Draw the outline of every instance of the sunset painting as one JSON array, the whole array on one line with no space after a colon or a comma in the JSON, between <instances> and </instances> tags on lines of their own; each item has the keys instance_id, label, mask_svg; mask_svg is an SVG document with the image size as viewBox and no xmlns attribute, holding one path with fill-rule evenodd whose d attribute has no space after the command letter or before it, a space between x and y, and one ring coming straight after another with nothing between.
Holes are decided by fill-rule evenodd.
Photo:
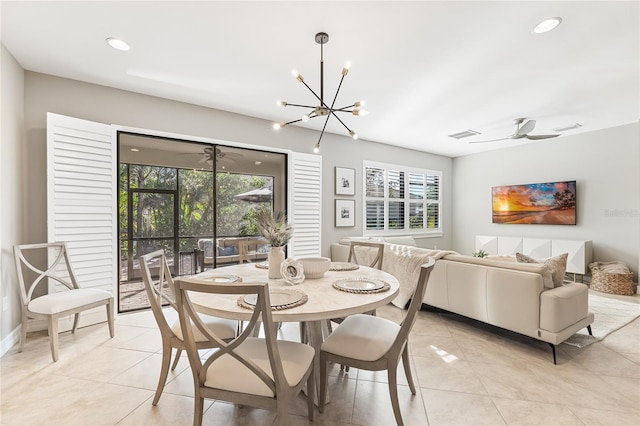
<instances>
[{"instance_id":1,"label":"sunset painting","mask_svg":"<svg viewBox=\"0 0 640 426\"><path fill-rule=\"evenodd\" d=\"M493 223L540 224L576 225L576 181L568 181L564 182L556 182L492 187L492 211Z\"/></svg>"}]
</instances>

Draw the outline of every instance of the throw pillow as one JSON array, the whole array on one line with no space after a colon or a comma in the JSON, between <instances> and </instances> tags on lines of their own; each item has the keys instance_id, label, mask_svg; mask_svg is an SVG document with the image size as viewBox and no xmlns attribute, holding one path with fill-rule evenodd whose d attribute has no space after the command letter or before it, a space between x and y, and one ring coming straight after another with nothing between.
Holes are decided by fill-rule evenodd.
<instances>
[{"instance_id":1,"label":"throw pillow","mask_svg":"<svg viewBox=\"0 0 640 426\"><path fill-rule=\"evenodd\" d=\"M221 256L227 256L236 255L237 251L236 246L230 246L226 247L218 247L218 255Z\"/></svg>"},{"instance_id":2,"label":"throw pillow","mask_svg":"<svg viewBox=\"0 0 640 426\"><path fill-rule=\"evenodd\" d=\"M525 263L542 263L550 270L554 287L559 287L563 285L564 277L566 270L566 266L568 255L568 253L564 253L558 256L539 260L530 257L521 253L516 253L516 258L518 262Z\"/></svg>"}]
</instances>

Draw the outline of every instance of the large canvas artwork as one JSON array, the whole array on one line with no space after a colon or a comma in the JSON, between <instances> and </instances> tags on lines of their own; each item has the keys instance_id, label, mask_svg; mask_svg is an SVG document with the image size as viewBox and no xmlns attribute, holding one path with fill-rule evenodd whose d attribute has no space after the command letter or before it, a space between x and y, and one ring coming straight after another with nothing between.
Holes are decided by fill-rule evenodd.
<instances>
[{"instance_id":1,"label":"large canvas artwork","mask_svg":"<svg viewBox=\"0 0 640 426\"><path fill-rule=\"evenodd\" d=\"M563 182L555 182L492 187L492 213L493 223L534 224L576 225L576 181L567 181Z\"/></svg>"}]
</instances>

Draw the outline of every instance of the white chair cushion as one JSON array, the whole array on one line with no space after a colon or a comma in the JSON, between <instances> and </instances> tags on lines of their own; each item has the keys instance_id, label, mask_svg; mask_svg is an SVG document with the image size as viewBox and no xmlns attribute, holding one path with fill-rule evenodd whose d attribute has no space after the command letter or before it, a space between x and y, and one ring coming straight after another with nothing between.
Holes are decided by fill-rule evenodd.
<instances>
[{"instance_id":1,"label":"white chair cushion","mask_svg":"<svg viewBox=\"0 0 640 426\"><path fill-rule=\"evenodd\" d=\"M205 386L213 388L249 394L271 397L275 396L268 386L247 368L234 358L228 355L223 355L208 368L205 382ZM315 353L314 349L308 345L290 341L278 340L277 342L286 379L289 385L293 386L300 382L313 360ZM237 352L246 359L250 359L266 373L269 377L273 378L265 340L260 338L246 338L248 339L237 348Z\"/></svg>"},{"instance_id":2,"label":"white chair cushion","mask_svg":"<svg viewBox=\"0 0 640 426\"><path fill-rule=\"evenodd\" d=\"M232 320L228 320L211 316L204 315L200 315L200 317L208 328L215 334L222 339L231 339L236 336L237 322ZM196 342L202 342L208 340L191 321L191 326L193 330L194 336ZM171 327L171 329L180 340L184 340L179 320L176 320Z\"/></svg>"},{"instance_id":3,"label":"white chair cushion","mask_svg":"<svg viewBox=\"0 0 640 426\"><path fill-rule=\"evenodd\" d=\"M399 325L391 321L376 316L359 314L347 317L328 337L324 342L321 349L326 352L346 357L367 361L374 361L382 357L389 349L393 343L400 329Z\"/></svg>"},{"instance_id":4,"label":"white chair cushion","mask_svg":"<svg viewBox=\"0 0 640 426\"><path fill-rule=\"evenodd\" d=\"M28 305L28 311L35 313L49 315L58 313L111 298L111 293L102 289L83 288L79 289L67 290L45 295L32 300Z\"/></svg>"}]
</instances>

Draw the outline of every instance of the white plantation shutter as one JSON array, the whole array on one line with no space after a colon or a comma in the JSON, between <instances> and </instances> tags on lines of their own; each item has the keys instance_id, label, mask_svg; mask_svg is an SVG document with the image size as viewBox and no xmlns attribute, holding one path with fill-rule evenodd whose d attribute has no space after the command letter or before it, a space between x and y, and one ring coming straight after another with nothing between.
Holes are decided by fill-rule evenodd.
<instances>
[{"instance_id":1,"label":"white plantation shutter","mask_svg":"<svg viewBox=\"0 0 640 426\"><path fill-rule=\"evenodd\" d=\"M294 225L294 232L289 247L289 257L321 256L321 238L322 164L322 157L317 155L298 153L294 152L289 157L289 221Z\"/></svg>"},{"instance_id":2,"label":"white plantation shutter","mask_svg":"<svg viewBox=\"0 0 640 426\"><path fill-rule=\"evenodd\" d=\"M49 242L66 241L70 260L81 287L101 288L110 291L117 299L117 222L116 145L112 126L64 116L47 113L47 229ZM82 326L107 320L104 307L80 315ZM72 316L60 322L60 330L71 329ZM61 285L52 280L49 284L49 293L62 290Z\"/></svg>"}]
</instances>

